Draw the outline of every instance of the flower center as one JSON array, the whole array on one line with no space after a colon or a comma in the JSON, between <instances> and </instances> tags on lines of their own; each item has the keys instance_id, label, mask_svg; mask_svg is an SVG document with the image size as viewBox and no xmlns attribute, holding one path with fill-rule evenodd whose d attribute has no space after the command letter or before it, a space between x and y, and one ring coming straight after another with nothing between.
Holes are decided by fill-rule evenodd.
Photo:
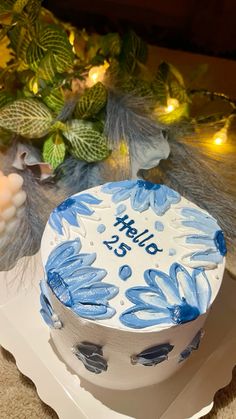
<instances>
[{"instance_id":1,"label":"flower center","mask_svg":"<svg viewBox=\"0 0 236 419\"><path fill-rule=\"evenodd\" d=\"M185 323L193 320L197 318L200 314L200 312L198 308L190 305L183 301L183 304L179 305L175 305L169 308L168 308L170 312L172 320L174 323L179 324Z\"/></svg>"},{"instance_id":2,"label":"flower center","mask_svg":"<svg viewBox=\"0 0 236 419\"><path fill-rule=\"evenodd\" d=\"M71 198L69 198L63 202L57 207L57 211L61 212L66 210L72 206L73 206L73 205L75 202L75 200Z\"/></svg>"},{"instance_id":3,"label":"flower center","mask_svg":"<svg viewBox=\"0 0 236 419\"><path fill-rule=\"evenodd\" d=\"M147 190L150 190L155 189L155 190L160 188L161 185L157 184L153 184L152 182L142 180L138 180L137 183L137 184L139 188L143 188Z\"/></svg>"},{"instance_id":4,"label":"flower center","mask_svg":"<svg viewBox=\"0 0 236 419\"><path fill-rule=\"evenodd\" d=\"M215 233L214 242L217 248L222 256L225 256L227 252L226 244L223 232L221 231L223 230L219 230Z\"/></svg>"}]
</instances>

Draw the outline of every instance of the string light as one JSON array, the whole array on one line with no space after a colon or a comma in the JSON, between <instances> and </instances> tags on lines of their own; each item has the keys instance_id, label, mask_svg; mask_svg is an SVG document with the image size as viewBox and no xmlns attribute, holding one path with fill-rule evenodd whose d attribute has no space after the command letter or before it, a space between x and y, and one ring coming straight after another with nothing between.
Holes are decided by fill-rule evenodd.
<instances>
[{"instance_id":1,"label":"string light","mask_svg":"<svg viewBox=\"0 0 236 419\"><path fill-rule=\"evenodd\" d=\"M173 98L168 98L167 101L167 106L165 108L165 112L168 113L173 112L175 110L179 107L179 101L177 99Z\"/></svg>"},{"instance_id":2,"label":"string light","mask_svg":"<svg viewBox=\"0 0 236 419\"><path fill-rule=\"evenodd\" d=\"M109 66L109 64L106 60L103 65L97 66L92 67L89 71L88 76L87 82L86 83L87 87L91 87L98 82L102 82L104 79L105 74Z\"/></svg>"}]
</instances>

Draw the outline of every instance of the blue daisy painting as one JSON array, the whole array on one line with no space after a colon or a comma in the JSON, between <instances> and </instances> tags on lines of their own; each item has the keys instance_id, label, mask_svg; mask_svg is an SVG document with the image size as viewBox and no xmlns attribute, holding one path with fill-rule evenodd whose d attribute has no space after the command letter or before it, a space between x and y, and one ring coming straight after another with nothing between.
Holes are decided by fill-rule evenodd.
<instances>
[{"instance_id":1,"label":"blue daisy painting","mask_svg":"<svg viewBox=\"0 0 236 419\"><path fill-rule=\"evenodd\" d=\"M134 304L120 315L120 319L121 323L128 327L138 329L158 325L167 327L188 322L194 320L201 314L206 312L210 304L212 292L207 276L204 269L194 269L191 274L180 264L174 262L171 266L168 274L156 269L145 270L144 277L147 286L139 286L130 288L126 292L126 297Z\"/></svg>"},{"instance_id":2,"label":"blue daisy painting","mask_svg":"<svg viewBox=\"0 0 236 419\"><path fill-rule=\"evenodd\" d=\"M171 204L175 204L180 201L181 197L177 192L164 185L151 183L151 182L139 179L137 180L128 180L117 182L113 182L105 184L102 188L103 193L112 194L112 201L115 203L119 203L128 199L130 199L131 205L133 209L139 212L147 210L150 206L154 212L159 216L163 215L166 211L170 208Z\"/></svg>"},{"instance_id":3,"label":"blue daisy painting","mask_svg":"<svg viewBox=\"0 0 236 419\"><path fill-rule=\"evenodd\" d=\"M83 216L87 217L92 215L94 212L93 208L90 207L94 205L99 205L102 201L90 194L84 193L72 196L64 201L52 211L49 220L49 224L59 235L63 235L63 221L65 220L70 226L79 227L81 224L80 217Z\"/></svg>"},{"instance_id":4,"label":"blue daisy painting","mask_svg":"<svg viewBox=\"0 0 236 419\"><path fill-rule=\"evenodd\" d=\"M184 232L180 236L176 237L177 242L183 245L187 249L188 249L182 258L182 262L188 266L193 268L196 267L203 267L206 269L214 269L218 264L223 262L224 257L227 253L226 244L223 233L216 220L207 213L196 208L182 208L180 212L181 218L173 223L174 226L183 231Z\"/></svg>"},{"instance_id":5,"label":"blue daisy painting","mask_svg":"<svg viewBox=\"0 0 236 419\"><path fill-rule=\"evenodd\" d=\"M47 279L47 283L57 298L66 306L70 308L75 314L88 319L103 319L112 317L115 313L115 309L110 306L108 301L118 293L118 287L101 281L107 274L106 270L92 266L96 258L96 253L81 253L81 242L79 238L75 240L65 241L56 247L50 254L45 267Z\"/></svg>"}]
</instances>

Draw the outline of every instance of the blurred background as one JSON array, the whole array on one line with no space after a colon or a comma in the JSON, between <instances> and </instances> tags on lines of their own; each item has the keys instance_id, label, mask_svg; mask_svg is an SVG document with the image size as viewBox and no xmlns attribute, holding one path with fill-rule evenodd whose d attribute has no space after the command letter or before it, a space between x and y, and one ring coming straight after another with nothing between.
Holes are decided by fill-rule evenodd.
<instances>
[{"instance_id":1,"label":"blurred background","mask_svg":"<svg viewBox=\"0 0 236 419\"><path fill-rule=\"evenodd\" d=\"M85 25L88 30L103 33L115 31L122 33L131 27L149 43L169 48L234 59L236 58L236 0L230 0L117 0L45 0L43 5L53 11L57 16L65 21L69 21L82 29Z\"/></svg>"}]
</instances>

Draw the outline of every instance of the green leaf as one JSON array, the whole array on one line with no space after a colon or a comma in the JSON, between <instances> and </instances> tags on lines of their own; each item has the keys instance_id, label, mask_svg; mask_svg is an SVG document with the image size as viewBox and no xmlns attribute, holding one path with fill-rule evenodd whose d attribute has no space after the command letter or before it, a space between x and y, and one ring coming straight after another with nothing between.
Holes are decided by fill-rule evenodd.
<instances>
[{"instance_id":1,"label":"green leaf","mask_svg":"<svg viewBox=\"0 0 236 419\"><path fill-rule=\"evenodd\" d=\"M60 165L64 160L66 152L66 147L62 137L60 133L56 132L47 138L44 143L43 148L43 160L51 165L53 169L56 169L58 165Z\"/></svg>"},{"instance_id":2,"label":"green leaf","mask_svg":"<svg viewBox=\"0 0 236 419\"><path fill-rule=\"evenodd\" d=\"M27 4L29 0L16 0L13 7L13 11L16 13L21 13Z\"/></svg>"},{"instance_id":3,"label":"green leaf","mask_svg":"<svg viewBox=\"0 0 236 419\"><path fill-rule=\"evenodd\" d=\"M84 160L88 162L92 162L99 161L105 159L109 155L109 151L106 137L101 133L95 130L90 122L76 120L72 120L67 123L67 129L62 133L67 139L70 144L71 150L71 154L80 160Z\"/></svg>"},{"instance_id":4,"label":"green leaf","mask_svg":"<svg viewBox=\"0 0 236 419\"><path fill-rule=\"evenodd\" d=\"M30 42L30 43L26 52L26 59L27 63L32 70L36 71L41 61L45 54L45 51L39 46L37 42L34 41Z\"/></svg>"},{"instance_id":5,"label":"green leaf","mask_svg":"<svg viewBox=\"0 0 236 419\"><path fill-rule=\"evenodd\" d=\"M42 94L42 95L44 103L52 110L59 114L62 109L64 105L64 97L62 92L60 88L56 88L52 89L49 89L51 90L45 89Z\"/></svg>"},{"instance_id":6,"label":"green leaf","mask_svg":"<svg viewBox=\"0 0 236 419\"><path fill-rule=\"evenodd\" d=\"M121 60L123 63L123 65L127 71L132 73L135 71L137 64L138 61L142 63L145 63L147 58L147 46L145 42L133 31L129 31L125 36L123 40L123 44L121 54Z\"/></svg>"},{"instance_id":7,"label":"green leaf","mask_svg":"<svg viewBox=\"0 0 236 419\"><path fill-rule=\"evenodd\" d=\"M10 103L13 102L14 98L10 93L2 91L1 93L0 91L0 108L1 108Z\"/></svg>"},{"instance_id":8,"label":"green leaf","mask_svg":"<svg viewBox=\"0 0 236 419\"><path fill-rule=\"evenodd\" d=\"M37 72L38 77L47 81L49 81L51 82L54 78L57 71L56 62L53 54L50 50L41 61L38 69Z\"/></svg>"},{"instance_id":9,"label":"green leaf","mask_svg":"<svg viewBox=\"0 0 236 419\"><path fill-rule=\"evenodd\" d=\"M169 65L165 62L163 62L159 65L157 73L152 83L152 88L158 102L164 106L166 106L167 102L167 99L169 91L168 85L168 81L169 71L170 73Z\"/></svg>"},{"instance_id":10,"label":"green leaf","mask_svg":"<svg viewBox=\"0 0 236 419\"><path fill-rule=\"evenodd\" d=\"M75 110L75 114L76 118L80 119L81 118L90 118L97 114L106 104L107 98L107 93L106 89L102 83L100 82L99 82L89 89L87 89L83 95L80 98L76 106Z\"/></svg>"},{"instance_id":11,"label":"green leaf","mask_svg":"<svg viewBox=\"0 0 236 419\"><path fill-rule=\"evenodd\" d=\"M56 68L59 73L63 72L72 66L74 57L74 55L72 51L72 47L65 32L61 29L54 25L48 25L43 27L39 36L39 45L47 51L52 51L56 64Z\"/></svg>"},{"instance_id":12,"label":"green leaf","mask_svg":"<svg viewBox=\"0 0 236 419\"><path fill-rule=\"evenodd\" d=\"M29 138L39 138L46 134L50 128L52 121L52 115L48 108L42 103L37 100L33 99L20 99L0 109L0 126L24 137Z\"/></svg>"},{"instance_id":13,"label":"green leaf","mask_svg":"<svg viewBox=\"0 0 236 419\"><path fill-rule=\"evenodd\" d=\"M106 57L114 57L119 55L121 51L121 41L120 37L118 33L110 33L106 35L101 37L101 50L102 54Z\"/></svg>"}]
</instances>

